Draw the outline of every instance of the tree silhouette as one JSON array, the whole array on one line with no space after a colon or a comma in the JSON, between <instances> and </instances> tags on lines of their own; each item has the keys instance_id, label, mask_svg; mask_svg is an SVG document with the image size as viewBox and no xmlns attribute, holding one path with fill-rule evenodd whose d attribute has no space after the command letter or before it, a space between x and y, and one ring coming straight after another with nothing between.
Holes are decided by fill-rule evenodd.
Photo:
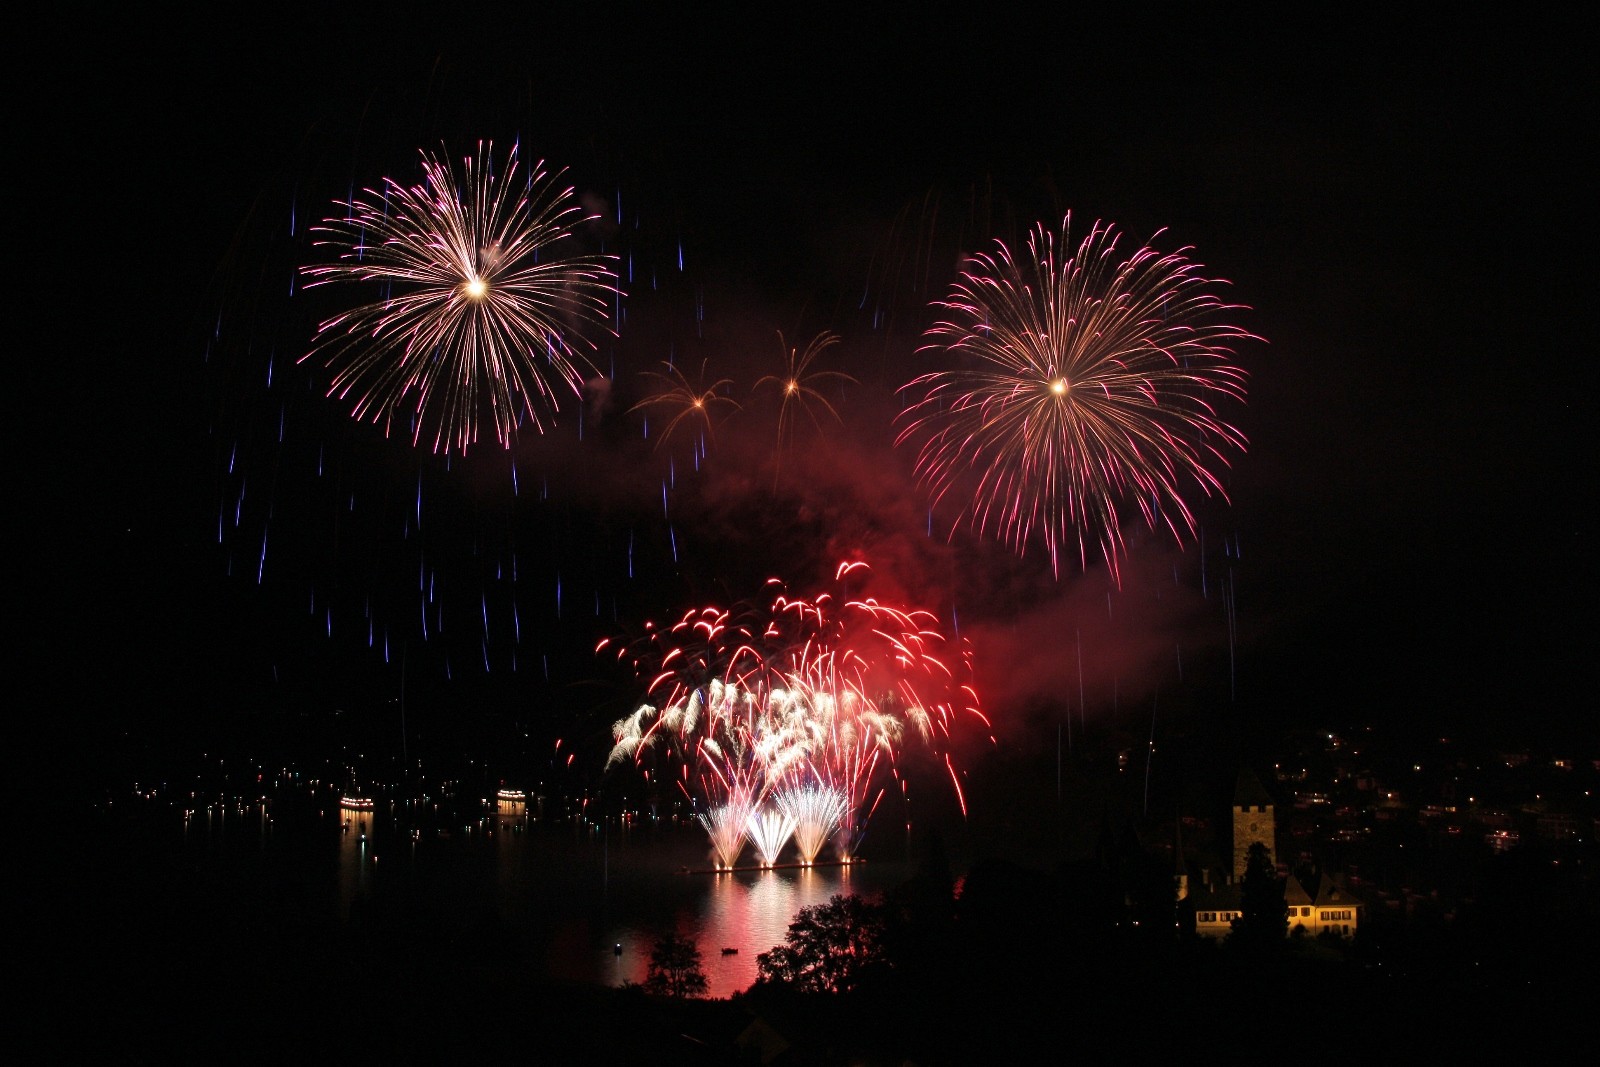
<instances>
[{"instance_id":1,"label":"tree silhouette","mask_svg":"<svg viewBox=\"0 0 1600 1067\"><path fill-rule=\"evenodd\" d=\"M887 910L883 904L856 896L835 895L826 903L803 908L789 927L786 943L756 957L761 982L785 984L804 992L848 992L859 988L870 975L887 967L884 939L887 926Z\"/></svg>"},{"instance_id":2,"label":"tree silhouette","mask_svg":"<svg viewBox=\"0 0 1600 1067\"><path fill-rule=\"evenodd\" d=\"M704 995L707 989L707 980L702 968L702 957L694 940L669 932L660 937L652 949L644 988L650 993L680 998Z\"/></svg>"},{"instance_id":3,"label":"tree silhouette","mask_svg":"<svg viewBox=\"0 0 1600 1067\"><path fill-rule=\"evenodd\" d=\"M1265 844L1257 842L1249 846L1245 870L1240 883L1240 917L1233 921L1231 940L1245 947L1267 947L1282 943L1287 933L1287 909L1283 884L1279 879Z\"/></svg>"}]
</instances>

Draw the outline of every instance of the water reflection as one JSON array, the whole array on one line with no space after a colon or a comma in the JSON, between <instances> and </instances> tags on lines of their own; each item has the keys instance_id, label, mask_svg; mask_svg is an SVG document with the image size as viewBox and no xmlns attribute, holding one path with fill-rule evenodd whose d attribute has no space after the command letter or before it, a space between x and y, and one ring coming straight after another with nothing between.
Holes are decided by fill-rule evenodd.
<instances>
[{"instance_id":1,"label":"water reflection","mask_svg":"<svg viewBox=\"0 0 1600 1067\"><path fill-rule=\"evenodd\" d=\"M500 914L506 920L519 925L525 922L525 903L534 895L530 890L526 869L526 843L524 835L529 828L526 801L520 794L508 795L508 790L501 790L497 805L497 815L490 820L495 853L496 886Z\"/></svg>"},{"instance_id":2,"label":"water reflection","mask_svg":"<svg viewBox=\"0 0 1600 1067\"><path fill-rule=\"evenodd\" d=\"M826 902L832 895L876 892L882 885L865 885L853 865L665 876L691 882L689 898L670 924L672 930L699 943L710 997L725 997L748 988L757 978L757 955L783 943L789 926L801 908ZM623 949L609 969L609 984L619 985L626 981L643 983L647 977L649 954L662 927L649 928L626 920L611 927L607 936Z\"/></svg>"},{"instance_id":3,"label":"water reflection","mask_svg":"<svg viewBox=\"0 0 1600 1067\"><path fill-rule=\"evenodd\" d=\"M427 802L384 801L363 806L321 802L284 821L248 806L185 809L178 827L188 862L206 865L221 885L227 877L250 878L250 885L277 884L300 896L281 904L313 912L336 901L340 919L350 922L368 901L379 906L372 915L413 915L513 943L524 953L530 976L615 986L646 980L649 954L659 935L672 930L699 945L710 996L725 997L748 988L757 979L756 955L782 943L798 911L841 893L873 894L896 886L904 878L903 865L892 861L710 873L705 833L699 826L602 824L573 819L549 825L538 818L543 797L496 798L465 818ZM250 900L249 886L221 898ZM236 861L246 850L256 858L249 866Z\"/></svg>"},{"instance_id":4,"label":"water reflection","mask_svg":"<svg viewBox=\"0 0 1600 1067\"><path fill-rule=\"evenodd\" d=\"M356 809L341 807L339 811L341 822L341 835L338 856L338 879L340 916L348 919L352 903L357 899L365 897L370 891L372 874L371 869L376 857L371 853L374 812L370 807Z\"/></svg>"}]
</instances>

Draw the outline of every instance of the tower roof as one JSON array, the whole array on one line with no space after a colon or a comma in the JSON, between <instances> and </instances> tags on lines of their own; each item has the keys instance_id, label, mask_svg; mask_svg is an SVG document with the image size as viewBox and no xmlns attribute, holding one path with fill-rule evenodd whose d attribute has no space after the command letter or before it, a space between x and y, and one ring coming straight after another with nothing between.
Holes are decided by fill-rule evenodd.
<instances>
[{"instance_id":1,"label":"tower roof","mask_svg":"<svg viewBox=\"0 0 1600 1067\"><path fill-rule=\"evenodd\" d=\"M1233 803L1236 807L1273 805L1275 801L1262 784L1259 778L1250 769L1242 769L1238 777Z\"/></svg>"}]
</instances>

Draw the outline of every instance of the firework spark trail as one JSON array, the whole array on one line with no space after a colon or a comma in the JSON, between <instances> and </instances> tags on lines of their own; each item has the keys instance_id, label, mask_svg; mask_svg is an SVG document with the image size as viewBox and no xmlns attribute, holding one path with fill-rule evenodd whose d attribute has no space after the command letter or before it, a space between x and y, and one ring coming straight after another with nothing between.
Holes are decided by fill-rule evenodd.
<instances>
[{"instance_id":1,"label":"firework spark trail","mask_svg":"<svg viewBox=\"0 0 1600 1067\"><path fill-rule=\"evenodd\" d=\"M820 434L823 428L818 408L837 422L841 421L837 411L818 388L828 382L855 383L856 379L843 372L812 370L813 365L821 355L840 340L837 335L827 332L815 336L803 350L789 346L780 332L778 338L785 365L782 374L765 376L756 382L755 392L759 393L770 387L778 390L779 400L777 450L774 454L775 479L781 462L781 454L793 441L796 423L803 414Z\"/></svg>"},{"instance_id":2,"label":"firework spark trail","mask_svg":"<svg viewBox=\"0 0 1600 1067\"><path fill-rule=\"evenodd\" d=\"M641 374L655 383L655 390L635 404L631 410L648 412L653 409L665 409L671 416L658 437L657 447L663 445L685 424L692 426L703 440L713 436L713 412L724 405L736 411L741 407L735 400L722 394L722 390L732 384L732 379L723 378L706 385L705 365L703 361L700 376L692 382L671 361L663 361L664 372L646 371ZM694 454L698 464L699 448Z\"/></svg>"},{"instance_id":3,"label":"firework spark trail","mask_svg":"<svg viewBox=\"0 0 1600 1067\"><path fill-rule=\"evenodd\" d=\"M642 761L648 751L695 771L700 795L713 809L745 805L756 815L767 797L812 787L837 799L839 811L813 810L801 852L807 863L833 834L843 859L850 858L882 793L874 784L880 768L894 763L908 726L925 744L939 749L952 740L956 722L970 718L990 729L973 688L959 680L971 671L964 651L959 672L936 654L946 642L931 613L898 608L867 597L849 595L843 583L865 579L865 566L845 563L835 572L840 588L805 600L789 596L780 585L766 609L706 607L687 611L670 627L647 626L644 638L616 649L644 685L647 701L613 725L614 744L606 765ZM733 828L720 817L704 821L719 858L732 847Z\"/></svg>"},{"instance_id":4,"label":"firework spark trail","mask_svg":"<svg viewBox=\"0 0 1600 1067\"><path fill-rule=\"evenodd\" d=\"M750 816L747 828L747 836L759 855L763 867L771 867L776 864L783 849L796 830L795 820L784 809L767 807Z\"/></svg>"},{"instance_id":5,"label":"firework spark trail","mask_svg":"<svg viewBox=\"0 0 1600 1067\"><path fill-rule=\"evenodd\" d=\"M706 709L706 722L722 725L724 740L705 736L695 748L704 772L700 777L702 793L712 802L711 816L701 815L701 821L708 831L719 867L726 869L734 868L745 838L753 837L766 865L771 866L789 834L778 835L781 825L768 825L759 815L772 784L784 774L797 752L785 739L764 728L750 695L725 686L716 696L718 703ZM687 721L683 725L691 732L695 723Z\"/></svg>"},{"instance_id":6,"label":"firework spark trail","mask_svg":"<svg viewBox=\"0 0 1600 1067\"><path fill-rule=\"evenodd\" d=\"M1218 416L1217 403L1245 400L1247 375L1232 362L1234 342L1260 340L1225 319L1240 306L1225 304L1210 291L1219 281L1203 277L1185 249L1163 255L1146 244L1123 259L1114 226L1097 222L1073 249L1068 216L1058 235L1037 225L1021 258L1000 242L992 254L972 256L946 299L935 303L947 316L928 329L924 349L948 353L960 366L922 375L902 388L909 398L897 443L916 445L916 476L936 504L948 498L962 505L957 519L1021 552L1030 541L1041 539L1058 574L1061 556L1075 540L1081 567L1094 540L1115 576L1124 546L1122 515L1135 510L1150 528L1166 527L1181 543L1197 528L1184 494L1190 488L1227 498L1218 470L1227 467L1226 451L1246 447L1245 435Z\"/></svg>"},{"instance_id":7,"label":"firework spark trail","mask_svg":"<svg viewBox=\"0 0 1600 1067\"><path fill-rule=\"evenodd\" d=\"M804 709L803 726L807 736L810 774L843 799L844 811L837 827L840 858L850 859L877 801L871 790L881 761L893 762L904 734L904 720L883 710L864 693L859 675L851 676L848 666L842 670L834 655L823 655L803 664L802 673L790 677L791 693L800 694L795 704Z\"/></svg>"},{"instance_id":8,"label":"firework spark trail","mask_svg":"<svg viewBox=\"0 0 1600 1067\"><path fill-rule=\"evenodd\" d=\"M604 324L610 295L619 292L611 256L560 254L585 216L540 162L518 183L517 149L513 146L503 173L495 173L492 145L481 144L458 172L440 158L421 152L423 181L410 187L386 177L380 190L366 189L338 205L344 210L314 228L315 244L337 250L338 262L304 268L308 287L350 283L377 289L379 298L323 321L304 360L320 354L334 372L328 394L353 401L353 417L382 424L386 435L397 421L410 425L414 445L431 429L433 451L465 450L478 439L479 411L487 404L496 439L506 448L523 419L543 432L542 409L557 412L562 390L578 396L589 362L574 345L579 323Z\"/></svg>"},{"instance_id":9,"label":"firework spark trail","mask_svg":"<svg viewBox=\"0 0 1600 1067\"><path fill-rule=\"evenodd\" d=\"M745 842L749 822L753 815L754 805L745 797L732 797L725 803L714 807L699 816L711 839L713 850L719 869L728 870L735 868Z\"/></svg>"},{"instance_id":10,"label":"firework spark trail","mask_svg":"<svg viewBox=\"0 0 1600 1067\"><path fill-rule=\"evenodd\" d=\"M775 803L794 821L793 838L799 851L801 864L811 866L827 841L849 818L849 804L845 794L839 790L816 784L810 784L792 788L782 788L774 794Z\"/></svg>"}]
</instances>

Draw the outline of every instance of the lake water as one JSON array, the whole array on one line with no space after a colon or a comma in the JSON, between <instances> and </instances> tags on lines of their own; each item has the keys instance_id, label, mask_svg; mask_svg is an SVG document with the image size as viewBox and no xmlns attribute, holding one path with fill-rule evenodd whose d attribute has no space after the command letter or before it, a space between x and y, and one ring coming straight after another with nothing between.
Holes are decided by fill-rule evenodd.
<instances>
[{"instance_id":1,"label":"lake water","mask_svg":"<svg viewBox=\"0 0 1600 1067\"><path fill-rule=\"evenodd\" d=\"M467 822L445 820L401 802L367 813L345 812L327 803L292 820L258 806L190 813L161 833L182 836L178 850L191 867L221 869L304 893L306 907L334 907L344 923L375 902L402 909L409 902L426 901L429 913L489 916L535 949L532 965L550 979L617 986L646 979L649 953L657 937L668 930L692 938L700 948L710 996L725 997L748 988L757 979L757 955L781 943L798 910L841 893L873 894L892 888L910 876L903 843L884 838L883 851L900 855L875 855L870 832L857 863L711 873L707 834L691 820L597 825L578 819L546 821L520 803ZM753 862L753 850L747 848L742 862Z\"/></svg>"}]
</instances>

